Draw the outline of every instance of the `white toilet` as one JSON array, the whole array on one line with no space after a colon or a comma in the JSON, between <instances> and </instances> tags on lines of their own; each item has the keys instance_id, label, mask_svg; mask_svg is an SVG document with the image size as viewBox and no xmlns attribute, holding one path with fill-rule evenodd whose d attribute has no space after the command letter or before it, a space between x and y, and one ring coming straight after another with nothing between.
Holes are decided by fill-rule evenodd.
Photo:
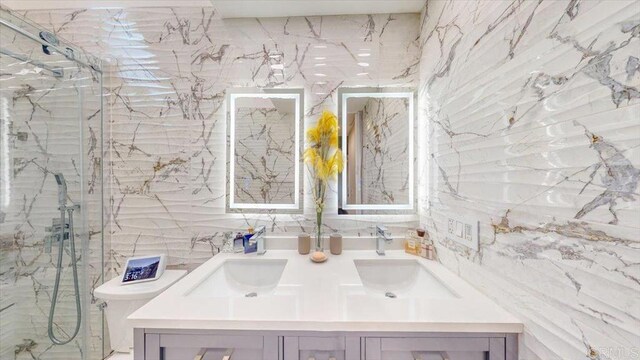
<instances>
[{"instance_id":1,"label":"white toilet","mask_svg":"<svg viewBox=\"0 0 640 360\"><path fill-rule=\"evenodd\" d=\"M95 297L103 300L106 304L105 312L106 316L110 339L111 348L117 352L130 352L133 346L133 328L129 323L127 319L128 316L168 288L186 274L187 270L165 270L161 277L154 281L132 284L122 285L120 276L112 279L94 290Z\"/></svg>"}]
</instances>

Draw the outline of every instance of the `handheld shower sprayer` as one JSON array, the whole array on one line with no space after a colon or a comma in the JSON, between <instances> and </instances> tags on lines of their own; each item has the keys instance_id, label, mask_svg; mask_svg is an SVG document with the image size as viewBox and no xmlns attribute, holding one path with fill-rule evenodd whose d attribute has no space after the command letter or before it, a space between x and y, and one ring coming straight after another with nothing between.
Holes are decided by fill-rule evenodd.
<instances>
[{"instance_id":1,"label":"handheld shower sprayer","mask_svg":"<svg viewBox=\"0 0 640 360\"><path fill-rule=\"evenodd\" d=\"M57 238L58 244L58 250L56 274L53 292L51 299L51 305L48 320L48 335L51 341L56 345L63 345L69 343L76 337L79 332L81 324L81 307L77 269L77 259L75 249L75 238L73 222L73 211L79 209L79 206L74 204L67 206L67 184L62 173L55 173L54 176L58 186L58 208L60 212L59 227L60 231ZM76 313L77 315L75 329L72 335L67 338L62 340L58 339L54 333L54 324L53 320L58 299L64 249L65 236L65 232L68 232L68 236L73 277L73 282L75 295ZM64 216L68 214L68 230L65 230L67 223Z\"/></svg>"},{"instance_id":2,"label":"handheld shower sprayer","mask_svg":"<svg viewBox=\"0 0 640 360\"><path fill-rule=\"evenodd\" d=\"M58 204L61 208L62 207L66 206L67 194L67 185L63 174L61 173L55 173L54 176L56 181L58 185Z\"/></svg>"}]
</instances>

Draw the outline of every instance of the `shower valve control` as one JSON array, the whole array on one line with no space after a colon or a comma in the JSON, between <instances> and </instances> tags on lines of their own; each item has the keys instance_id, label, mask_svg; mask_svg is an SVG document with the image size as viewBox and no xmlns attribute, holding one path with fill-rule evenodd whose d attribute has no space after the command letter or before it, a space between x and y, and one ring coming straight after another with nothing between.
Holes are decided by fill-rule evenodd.
<instances>
[{"instance_id":1,"label":"shower valve control","mask_svg":"<svg viewBox=\"0 0 640 360\"><path fill-rule=\"evenodd\" d=\"M59 218L53 218L52 221L52 226L48 227L45 227L45 231L51 233L53 234L51 235L59 235L61 228L61 222ZM67 220L66 219L64 228L65 230L65 239L68 239L69 221Z\"/></svg>"},{"instance_id":2,"label":"shower valve control","mask_svg":"<svg viewBox=\"0 0 640 360\"><path fill-rule=\"evenodd\" d=\"M45 231L49 233L45 239L45 252L50 254L52 246L54 242L56 243L60 241L61 223L59 218L52 218L52 226L49 227L45 227ZM64 240L69 240L69 233L70 223L66 219L64 229Z\"/></svg>"}]
</instances>

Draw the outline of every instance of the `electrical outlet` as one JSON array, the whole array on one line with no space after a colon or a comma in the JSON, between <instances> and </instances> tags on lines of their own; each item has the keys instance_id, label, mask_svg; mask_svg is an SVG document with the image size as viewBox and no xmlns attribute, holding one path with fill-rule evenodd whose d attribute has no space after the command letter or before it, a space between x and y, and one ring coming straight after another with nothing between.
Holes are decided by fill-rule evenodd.
<instances>
[{"instance_id":1,"label":"electrical outlet","mask_svg":"<svg viewBox=\"0 0 640 360\"><path fill-rule=\"evenodd\" d=\"M477 251L479 246L479 220L462 216L452 215L454 216L449 216L448 220L447 239L451 240Z\"/></svg>"},{"instance_id":2,"label":"electrical outlet","mask_svg":"<svg viewBox=\"0 0 640 360\"><path fill-rule=\"evenodd\" d=\"M449 234L453 235L455 230L455 221L453 219L449 219L448 222L448 234Z\"/></svg>"}]
</instances>

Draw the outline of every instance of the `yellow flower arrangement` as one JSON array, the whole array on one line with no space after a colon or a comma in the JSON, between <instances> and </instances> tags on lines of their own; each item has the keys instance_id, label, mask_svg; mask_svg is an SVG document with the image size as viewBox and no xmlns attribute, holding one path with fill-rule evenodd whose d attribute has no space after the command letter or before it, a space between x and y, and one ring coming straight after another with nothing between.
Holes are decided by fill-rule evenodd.
<instances>
[{"instance_id":1,"label":"yellow flower arrangement","mask_svg":"<svg viewBox=\"0 0 640 360\"><path fill-rule=\"evenodd\" d=\"M313 183L312 189L316 210L317 229L316 230L316 251L321 251L322 247L321 231L322 223L322 217L325 205L326 192L330 181L334 180L339 173L343 170L343 158L341 150L338 147L338 137L339 127L337 117L332 113L328 111L323 111L318 121L316 126L308 130L306 134L308 145L304 153L304 160L308 167Z\"/></svg>"}]
</instances>

